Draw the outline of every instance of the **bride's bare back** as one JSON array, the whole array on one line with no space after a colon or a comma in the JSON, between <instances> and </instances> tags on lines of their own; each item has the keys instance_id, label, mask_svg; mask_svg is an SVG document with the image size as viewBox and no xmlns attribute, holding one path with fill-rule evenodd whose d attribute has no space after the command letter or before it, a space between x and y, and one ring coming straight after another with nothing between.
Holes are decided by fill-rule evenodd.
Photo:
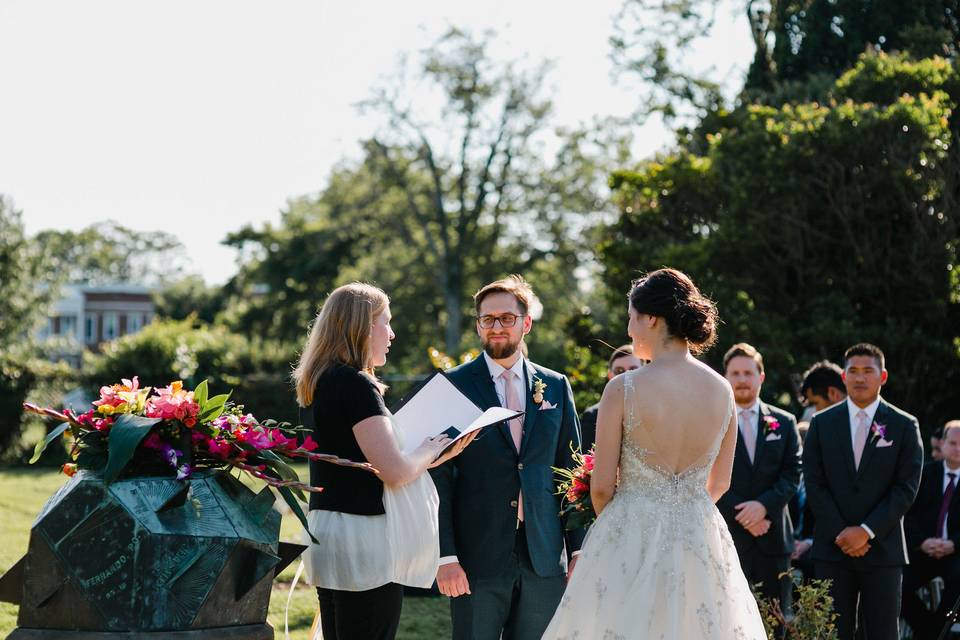
<instances>
[{"instance_id":1,"label":"bride's bare back","mask_svg":"<svg viewBox=\"0 0 960 640\"><path fill-rule=\"evenodd\" d=\"M642 368L614 378L605 389L598 417L597 454L594 483L613 482L620 459L621 446L628 447L641 456L645 464L665 474L679 476L712 464L706 483L710 496L717 500L728 486L736 439L736 432L732 393L727 381L690 355L682 358L657 360Z\"/></svg>"}]
</instances>

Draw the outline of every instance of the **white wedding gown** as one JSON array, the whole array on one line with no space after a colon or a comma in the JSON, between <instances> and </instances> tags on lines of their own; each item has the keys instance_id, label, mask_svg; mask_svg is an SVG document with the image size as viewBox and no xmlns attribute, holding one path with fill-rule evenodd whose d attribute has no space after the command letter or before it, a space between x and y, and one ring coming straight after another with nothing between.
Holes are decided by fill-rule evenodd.
<instances>
[{"instance_id":1,"label":"white wedding gown","mask_svg":"<svg viewBox=\"0 0 960 640\"><path fill-rule=\"evenodd\" d=\"M712 447L700 461L677 475L656 465L649 445L657 440L655 434L641 433L645 428L637 418L632 371L624 376L624 417L619 484L613 498L590 529L564 596L543 638L559 640L700 640L767 640L755 599L744 576L728 528L704 487L733 411L733 400Z\"/></svg>"}]
</instances>

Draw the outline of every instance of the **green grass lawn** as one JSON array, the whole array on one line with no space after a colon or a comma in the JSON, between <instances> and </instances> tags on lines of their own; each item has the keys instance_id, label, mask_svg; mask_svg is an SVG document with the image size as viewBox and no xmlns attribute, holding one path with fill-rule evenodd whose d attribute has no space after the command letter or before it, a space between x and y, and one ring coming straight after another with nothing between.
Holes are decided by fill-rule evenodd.
<instances>
[{"instance_id":1,"label":"green grass lawn","mask_svg":"<svg viewBox=\"0 0 960 640\"><path fill-rule=\"evenodd\" d=\"M49 496L67 479L55 470L31 468L0 472L0 573L4 573L26 552L30 528L36 515ZM417 640L450 637L449 606L445 597L406 597L404 603L398 639ZM294 594L289 611L290 637L294 640L307 640L316 607L315 590L300 583ZM275 583L269 609L269 620L277 631L277 638L283 639L284 612L291 582L297 563L283 571ZM7 603L0 603L0 637L4 637L16 627L17 607ZM285 515L281 526L281 539L299 541L301 528L299 523L292 515ZM303 478L307 477L306 467L297 470Z\"/></svg>"}]
</instances>

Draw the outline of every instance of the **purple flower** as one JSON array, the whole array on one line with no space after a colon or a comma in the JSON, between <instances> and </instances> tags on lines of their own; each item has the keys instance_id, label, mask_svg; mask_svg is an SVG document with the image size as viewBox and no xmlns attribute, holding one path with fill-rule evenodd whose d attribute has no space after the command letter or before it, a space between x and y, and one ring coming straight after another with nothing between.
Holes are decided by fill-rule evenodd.
<instances>
[{"instance_id":1,"label":"purple flower","mask_svg":"<svg viewBox=\"0 0 960 640\"><path fill-rule=\"evenodd\" d=\"M187 478L191 475L192 471L191 465L186 464L182 464L177 469L176 480L183 480Z\"/></svg>"},{"instance_id":2,"label":"purple flower","mask_svg":"<svg viewBox=\"0 0 960 640\"><path fill-rule=\"evenodd\" d=\"M874 421L871 427L871 433L881 439L886 439L886 425Z\"/></svg>"}]
</instances>

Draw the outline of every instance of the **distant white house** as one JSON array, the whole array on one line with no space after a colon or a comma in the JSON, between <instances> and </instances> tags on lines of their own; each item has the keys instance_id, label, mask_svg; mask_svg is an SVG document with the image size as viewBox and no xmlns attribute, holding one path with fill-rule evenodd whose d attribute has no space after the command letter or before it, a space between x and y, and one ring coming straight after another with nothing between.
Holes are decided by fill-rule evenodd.
<instances>
[{"instance_id":1,"label":"distant white house","mask_svg":"<svg viewBox=\"0 0 960 640\"><path fill-rule=\"evenodd\" d=\"M60 338L63 346L58 356L79 369L83 350L100 351L101 344L121 336L138 332L153 319L155 311L150 288L123 284L97 286L75 285L64 286L59 300L54 303L46 325L39 331L38 339Z\"/></svg>"}]
</instances>

